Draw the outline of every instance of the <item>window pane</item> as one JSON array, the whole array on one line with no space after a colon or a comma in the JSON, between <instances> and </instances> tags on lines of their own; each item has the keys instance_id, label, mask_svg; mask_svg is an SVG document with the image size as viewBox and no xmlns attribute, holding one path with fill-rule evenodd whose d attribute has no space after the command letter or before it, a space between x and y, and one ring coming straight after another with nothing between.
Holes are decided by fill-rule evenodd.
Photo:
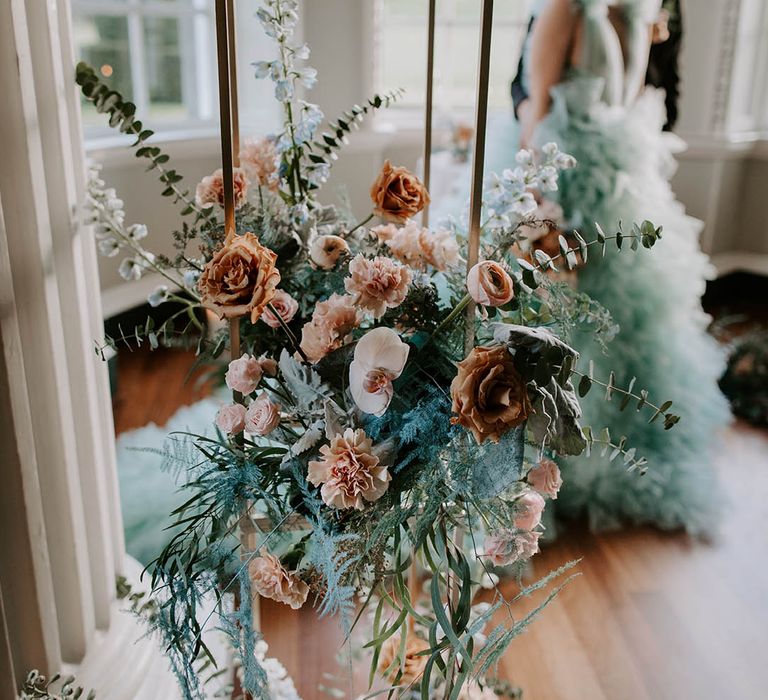
<instances>
[{"instance_id":1,"label":"window pane","mask_svg":"<svg viewBox=\"0 0 768 700\"><path fill-rule=\"evenodd\" d=\"M479 44L480 3L476 0L447 0L437 5L435 56L435 107L438 113L454 110L472 110L477 88L477 63ZM410 0L381 0L381 25L377 28L378 64L378 89L405 88L406 94L397 107L421 108L423 104L426 63L426 3L415 3ZM492 108L506 108L510 105L509 84L515 72L528 19L528 2L498 3L494 11L494 23L489 91L489 102Z\"/></svg>"},{"instance_id":2,"label":"window pane","mask_svg":"<svg viewBox=\"0 0 768 700\"><path fill-rule=\"evenodd\" d=\"M127 99L133 99L133 83L131 71L127 19L123 17L107 15L76 15L74 19L74 31L79 60L85 61L94 67L112 88L118 91ZM83 118L86 125L103 122L103 118L99 118L91 104L84 102Z\"/></svg>"},{"instance_id":3,"label":"window pane","mask_svg":"<svg viewBox=\"0 0 768 700\"><path fill-rule=\"evenodd\" d=\"M188 112L183 99L182 73L179 20L171 17L145 17L143 21L145 45L145 68L150 115L153 119L166 120L186 118Z\"/></svg>"}]
</instances>

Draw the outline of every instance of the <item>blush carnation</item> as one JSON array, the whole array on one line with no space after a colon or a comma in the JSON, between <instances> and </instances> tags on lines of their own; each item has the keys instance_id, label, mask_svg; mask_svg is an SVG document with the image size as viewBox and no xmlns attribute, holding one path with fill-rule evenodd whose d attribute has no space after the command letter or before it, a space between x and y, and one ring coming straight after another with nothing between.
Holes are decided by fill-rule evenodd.
<instances>
[{"instance_id":1,"label":"blush carnation","mask_svg":"<svg viewBox=\"0 0 768 700\"><path fill-rule=\"evenodd\" d=\"M217 427L223 432L227 434L238 434L244 431L246 411L244 406L240 404L228 404L221 407L217 413L215 420Z\"/></svg>"},{"instance_id":2,"label":"blush carnation","mask_svg":"<svg viewBox=\"0 0 768 700\"><path fill-rule=\"evenodd\" d=\"M387 257L378 256L371 260L366 259L362 254L358 254L349 264L350 276L345 279L345 290L354 296L356 303L373 314L374 318L379 318L390 308L395 308L403 302L407 295L412 275L406 267Z\"/></svg>"},{"instance_id":3,"label":"blush carnation","mask_svg":"<svg viewBox=\"0 0 768 700\"><path fill-rule=\"evenodd\" d=\"M195 196L195 203L202 208L209 208L216 205L224 208L224 194L223 169L217 169L213 174L204 177L196 187ZM234 193L235 209L239 208L245 203L248 186L248 182L244 171L240 168L234 168Z\"/></svg>"},{"instance_id":4,"label":"blush carnation","mask_svg":"<svg viewBox=\"0 0 768 700\"><path fill-rule=\"evenodd\" d=\"M541 533L537 531L524 531L518 532L508 529L502 529L486 536L484 547L485 556L496 566L506 566L529 558L539 551L538 542Z\"/></svg>"},{"instance_id":5,"label":"blush carnation","mask_svg":"<svg viewBox=\"0 0 768 700\"><path fill-rule=\"evenodd\" d=\"M230 362L225 377L226 384L231 390L239 392L245 395L252 393L256 388L261 380L263 371L259 360L249 355L245 354L240 357Z\"/></svg>"},{"instance_id":6,"label":"blush carnation","mask_svg":"<svg viewBox=\"0 0 768 700\"><path fill-rule=\"evenodd\" d=\"M382 496L387 490L391 477L386 466L381 465L377 456L373 454L373 446L371 440L362 429L354 430L348 427L343 434L336 434L329 444L320 448L321 460L308 462L308 481L317 487L322 484L321 495L324 502L332 508L343 509L354 508L362 511L365 502L373 502Z\"/></svg>"},{"instance_id":7,"label":"blush carnation","mask_svg":"<svg viewBox=\"0 0 768 700\"><path fill-rule=\"evenodd\" d=\"M273 190L277 188L278 183L277 176L278 161L276 148L272 139L264 138L257 140L246 140L241 148L239 156L241 166L250 182L262 186L266 186Z\"/></svg>"},{"instance_id":8,"label":"blush carnation","mask_svg":"<svg viewBox=\"0 0 768 700\"><path fill-rule=\"evenodd\" d=\"M402 635L392 635L382 644L377 666L377 671L381 676L387 678L392 684L396 683L401 686L408 686L417 682L422 675L429 657L423 653L431 648L429 643L412 633L407 633L402 657L398 658L402 643Z\"/></svg>"},{"instance_id":9,"label":"blush carnation","mask_svg":"<svg viewBox=\"0 0 768 700\"><path fill-rule=\"evenodd\" d=\"M329 353L343 346L346 337L361 323L361 315L359 309L355 306L353 296L333 294L327 300L319 302L316 306L311 321L305 324L302 330L301 348L311 363L316 363Z\"/></svg>"},{"instance_id":10,"label":"blush carnation","mask_svg":"<svg viewBox=\"0 0 768 700\"><path fill-rule=\"evenodd\" d=\"M272 307L278 314L282 321L287 324L293 319L299 308L298 302L289 294L283 290L279 289L275 291L275 295L270 303ZM270 327L276 329L281 327L280 322L271 309L266 308L260 319Z\"/></svg>"},{"instance_id":11,"label":"blush carnation","mask_svg":"<svg viewBox=\"0 0 768 700\"><path fill-rule=\"evenodd\" d=\"M554 461L547 459L542 459L538 464L530 470L527 476L528 483L538 492L553 499L557 498L559 490L562 485L562 477L558 466Z\"/></svg>"},{"instance_id":12,"label":"blush carnation","mask_svg":"<svg viewBox=\"0 0 768 700\"><path fill-rule=\"evenodd\" d=\"M397 259L415 269L423 270L429 265L439 271L444 271L458 262L459 258L459 249L454 235L449 231L442 229L434 232L420 226L414 222L409 222L384 241Z\"/></svg>"},{"instance_id":13,"label":"blush carnation","mask_svg":"<svg viewBox=\"0 0 768 700\"><path fill-rule=\"evenodd\" d=\"M266 554L252 560L249 565L249 575L253 588L262 596L290 606L294 609L299 609L306 601L309 590L309 586L293 573L288 572L282 565L278 558L270 554Z\"/></svg>"}]
</instances>

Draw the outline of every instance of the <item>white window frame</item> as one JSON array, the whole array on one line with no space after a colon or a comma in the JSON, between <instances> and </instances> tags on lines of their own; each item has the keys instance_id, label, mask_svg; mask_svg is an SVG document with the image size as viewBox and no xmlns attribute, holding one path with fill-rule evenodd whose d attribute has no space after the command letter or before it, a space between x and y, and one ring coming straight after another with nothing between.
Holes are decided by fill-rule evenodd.
<instances>
[{"instance_id":1,"label":"white window frame","mask_svg":"<svg viewBox=\"0 0 768 700\"><path fill-rule=\"evenodd\" d=\"M214 73L213 22L213 3L208 0L177 1L172 3L147 0L72 0L72 16L93 15L126 17L127 22L130 66L133 89L132 101L136 104L137 114L146 118L149 113L149 92L146 77L143 26L143 18L148 17L170 17L179 19L182 83L182 101L189 113L183 121L176 123L153 120L151 126L165 132L190 132L203 130L207 131L217 126L216 93L216 78ZM85 131L87 140L97 139L113 132L106 126L88 126Z\"/></svg>"}]
</instances>

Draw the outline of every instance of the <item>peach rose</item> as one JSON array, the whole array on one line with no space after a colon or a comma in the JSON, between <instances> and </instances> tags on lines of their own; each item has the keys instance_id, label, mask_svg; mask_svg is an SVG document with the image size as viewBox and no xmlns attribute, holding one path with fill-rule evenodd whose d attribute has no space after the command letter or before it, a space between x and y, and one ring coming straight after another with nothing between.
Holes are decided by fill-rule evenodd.
<instances>
[{"instance_id":1,"label":"peach rose","mask_svg":"<svg viewBox=\"0 0 768 700\"><path fill-rule=\"evenodd\" d=\"M260 362L255 358L249 355L245 354L240 357L230 362L225 377L225 382L230 389L246 395L254 391L261 380L263 372Z\"/></svg>"},{"instance_id":2,"label":"peach rose","mask_svg":"<svg viewBox=\"0 0 768 700\"><path fill-rule=\"evenodd\" d=\"M487 439L497 443L503 434L525 421L531 409L525 382L514 367L513 359L506 346L475 347L458 366L458 372L451 385L452 411L458 415L450 420L461 425L472 432L479 445Z\"/></svg>"},{"instance_id":3,"label":"peach rose","mask_svg":"<svg viewBox=\"0 0 768 700\"><path fill-rule=\"evenodd\" d=\"M293 319L299 308L298 302L289 294L283 290L277 289L271 303L272 308L278 313L283 322L287 324ZM278 319L273 313L271 309L267 308L261 316L262 321L272 328L280 328L281 325Z\"/></svg>"},{"instance_id":4,"label":"peach rose","mask_svg":"<svg viewBox=\"0 0 768 700\"><path fill-rule=\"evenodd\" d=\"M282 565L279 559L273 555L267 553L252 560L249 565L249 575L252 585L256 592L262 596L288 605L294 609L299 609L306 601L309 590L309 586L293 573L289 573Z\"/></svg>"},{"instance_id":5,"label":"peach rose","mask_svg":"<svg viewBox=\"0 0 768 700\"><path fill-rule=\"evenodd\" d=\"M324 235L315 237L310 243L309 250L310 260L321 269L326 270L330 270L334 268L340 258L349 254L349 247L346 241L339 236L333 235Z\"/></svg>"},{"instance_id":6,"label":"peach rose","mask_svg":"<svg viewBox=\"0 0 768 700\"><path fill-rule=\"evenodd\" d=\"M413 174L404 167L393 167L388 159L386 160L380 173L373 185L370 193L374 206L374 213L389 221L402 223L422 210L430 201L429 194L421 181Z\"/></svg>"},{"instance_id":7,"label":"peach rose","mask_svg":"<svg viewBox=\"0 0 768 700\"><path fill-rule=\"evenodd\" d=\"M373 314L374 318L380 318L388 309L397 307L404 301L407 295L411 278L411 274L406 267L384 256L378 256L371 260L366 259L362 254L358 254L349 264L350 276L344 280L346 291L353 295L357 304Z\"/></svg>"},{"instance_id":8,"label":"peach rose","mask_svg":"<svg viewBox=\"0 0 768 700\"><path fill-rule=\"evenodd\" d=\"M250 313L251 322L256 323L268 303L274 298L276 288L280 281L280 274L275 265L277 257L273 251L261 245L257 237L251 233L244 233L225 243L205 266L198 283L203 305L218 314L220 318L234 318Z\"/></svg>"},{"instance_id":9,"label":"peach rose","mask_svg":"<svg viewBox=\"0 0 768 700\"><path fill-rule=\"evenodd\" d=\"M484 555L496 566L506 566L518 561L528 559L539 551L538 542L542 532L531 531L516 532L510 529L502 529L486 536L484 547Z\"/></svg>"},{"instance_id":10,"label":"peach rose","mask_svg":"<svg viewBox=\"0 0 768 700\"><path fill-rule=\"evenodd\" d=\"M242 169L250 182L276 190L278 183L277 175L278 165L278 158L274 142L268 138L264 138L257 140L247 139L241 147L239 156Z\"/></svg>"},{"instance_id":11,"label":"peach rose","mask_svg":"<svg viewBox=\"0 0 768 700\"><path fill-rule=\"evenodd\" d=\"M410 222L405 226L397 230L395 234L384 242L398 260L415 269L423 270L429 265L440 271L444 271L458 261L459 255L458 245L454 236L448 230L440 230L433 232L426 228L422 228L414 222Z\"/></svg>"},{"instance_id":12,"label":"peach rose","mask_svg":"<svg viewBox=\"0 0 768 700\"><path fill-rule=\"evenodd\" d=\"M263 392L248 406L245 416L245 428L246 432L260 436L264 436L272 432L280 423L280 406L270 400L267 394Z\"/></svg>"},{"instance_id":13,"label":"peach rose","mask_svg":"<svg viewBox=\"0 0 768 700\"><path fill-rule=\"evenodd\" d=\"M529 484L539 493L553 499L557 499L559 490L562 485L562 480L560 471L558 466L554 461L547 459L542 459L538 464L530 470L526 478Z\"/></svg>"},{"instance_id":14,"label":"peach rose","mask_svg":"<svg viewBox=\"0 0 768 700\"><path fill-rule=\"evenodd\" d=\"M344 343L346 338L361 322L361 313L354 303L354 298L347 295L332 294L329 299L317 303L311 321L303 326L300 347L311 363L317 363L327 354L341 347Z\"/></svg>"},{"instance_id":15,"label":"peach rose","mask_svg":"<svg viewBox=\"0 0 768 700\"><path fill-rule=\"evenodd\" d=\"M392 635L382 645L377 666L377 671L379 675L386 678L392 684L396 683L401 686L409 686L417 683L421 677L427 662L429 655L421 653L430 649L429 643L412 633L407 633L402 658L398 658L401 646L402 639L401 635Z\"/></svg>"},{"instance_id":16,"label":"peach rose","mask_svg":"<svg viewBox=\"0 0 768 700\"><path fill-rule=\"evenodd\" d=\"M308 467L308 481L317 487L322 484L321 496L326 505L338 509L354 508L361 511L364 507L364 502L373 502L382 496L387 490L391 477L386 466L379 464L379 458L373 454L373 446L371 440L362 429L354 430L348 427L343 434L336 434L329 444L320 448L321 459L317 461L310 461Z\"/></svg>"},{"instance_id":17,"label":"peach rose","mask_svg":"<svg viewBox=\"0 0 768 700\"><path fill-rule=\"evenodd\" d=\"M515 516L514 523L517 528L523 530L532 530L540 524L543 510L545 506L545 502L543 498L538 492L532 490L524 493L515 503Z\"/></svg>"},{"instance_id":18,"label":"peach rose","mask_svg":"<svg viewBox=\"0 0 768 700\"><path fill-rule=\"evenodd\" d=\"M223 432L227 434L238 434L244 431L246 411L244 406L240 404L228 404L221 407L217 413L215 420L217 427Z\"/></svg>"},{"instance_id":19,"label":"peach rose","mask_svg":"<svg viewBox=\"0 0 768 700\"><path fill-rule=\"evenodd\" d=\"M195 201L199 208L211 208L214 204L224 208L224 192L223 173L222 169L218 169L213 173L203 178L196 188ZM239 208L245 203L248 185L247 178L242 168L234 168L235 209Z\"/></svg>"},{"instance_id":20,"label":"peach rose","mask_svg":"<svg viewBox=\"0 0 768 700\"><path fill-rule=\"evenodd\" d=\"M467 275L466 284L469 294L475 302L484 306L502 306L512 300L514 293L513 281L508 273L498 262L486 260L478 263L471 268Z\"/></svg>"}]
</instances>

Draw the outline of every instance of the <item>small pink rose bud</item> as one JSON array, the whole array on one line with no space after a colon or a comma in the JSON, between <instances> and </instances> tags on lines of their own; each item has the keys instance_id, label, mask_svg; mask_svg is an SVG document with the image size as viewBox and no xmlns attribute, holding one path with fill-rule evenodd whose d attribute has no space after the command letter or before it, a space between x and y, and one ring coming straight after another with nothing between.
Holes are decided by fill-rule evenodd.
<instances>
[{"instance_id":1,"label":"small pink rose bud","mask_svg":"<svg viewBox=\"0 0 768 700\"><path fill-rule=\"evenodd\" d=\"M245 354L239 358L231 361L228 368L225 378L226 384L231 390L239 392L245 395L252 393L256 388L261 380L263 371L259 360L249 355Z\"/></svg>"},{"instance_id":2,"label":"small pink rose bud","mask_svg":"<svg viewBox=\"0 0 768 700\"><path fill-rule=\"evenodd\" d=\"M262 392L249 406L245 415L245 430L249 433L261 436L265 436L273 431L280 424L280 407L269 399L266 393Z\"/></svg>"},{"instance_id":3,"label":"small pink rose bud","mask_svg":"<svg viewBox=\"0 0 768 700\"><path fill-rule=\"evenodd\" d=\"M542 515L545 505L544 499L537 491L529 490L518 499L515 504L515 516L514 523L516 527L522 530L532 530L540 524Z\"/></svg>"},{"instance_id":4,"label":"small pink rose bud","mask_svg":"<svg viewBox=\"0 0 768 700\"><path fill-rule=\"evenodd\" d=\"M221 407L217 413L215 421L218 428L223 432L227 434L238 434L243 431L245 426L246 408L240 404L228 404Z\"/></svg>"}]
</instances>

